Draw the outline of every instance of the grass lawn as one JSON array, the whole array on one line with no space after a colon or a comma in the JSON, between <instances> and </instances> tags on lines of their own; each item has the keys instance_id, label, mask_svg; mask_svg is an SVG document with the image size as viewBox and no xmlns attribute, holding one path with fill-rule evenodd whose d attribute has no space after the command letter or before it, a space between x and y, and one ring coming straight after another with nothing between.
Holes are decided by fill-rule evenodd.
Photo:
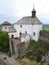
<instances>
[{"instance_id":1,"label":"grass lawn","mask_svg":"<svg viewBox=\"0 0 49 65\"><path fill-rule=\"evenodd\" d=\"M24 59L17 59L18 62L22 65L37 65L37 62L36 61L32 61L27 58L22 58Z\"/></svg>"}]
</instances>

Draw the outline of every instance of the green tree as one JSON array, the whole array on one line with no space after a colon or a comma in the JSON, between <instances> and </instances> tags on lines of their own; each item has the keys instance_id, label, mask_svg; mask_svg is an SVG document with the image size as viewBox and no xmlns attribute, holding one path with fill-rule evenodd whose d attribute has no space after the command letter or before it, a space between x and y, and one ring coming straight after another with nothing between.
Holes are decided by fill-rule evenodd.
<instances>
[{"instance_id":1,"label":"green tree","mask_svg":"<svg viewBox=\"0 0 49 65\"><path fill-rule=\"evenodd\" d=\"M9 37L7 32L4 32L0 30L0 51L5 52L7 52L9 49Z\"/></svg>"}]
</instances>

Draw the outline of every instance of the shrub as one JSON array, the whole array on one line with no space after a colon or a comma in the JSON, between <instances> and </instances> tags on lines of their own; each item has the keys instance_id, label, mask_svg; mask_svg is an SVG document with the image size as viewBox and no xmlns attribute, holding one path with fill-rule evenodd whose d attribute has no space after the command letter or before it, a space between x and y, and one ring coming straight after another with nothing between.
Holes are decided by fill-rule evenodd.
<instances>
[{"instance_id":1,"label":"shrub","mask_svg":"<svg viewBox=\"0 0 49 65\"><path fill-rule=\"evenodd\" d=\"M7 52L9 49L9 38L8 33L4 32L0 30L0 51L5 52Z\"/></svg>"},{"instance_id":2,"label":"shrub","mask_svg":"<svg viewBox=\"0 0 49 65\"><path fill-rule=\"evenodd\" d=\"M40 40L37 42L33 40L32 40L28 47L26 51L28 54L26 54L26 57L30 59L31 60L36 60L38 63L40 61L42 56L45 55L46 52L49 51L49 44L48 44L45 42L41 40ZM35 53L34 54L34 52L35 52Z\"/></svg>"}]
</instances>

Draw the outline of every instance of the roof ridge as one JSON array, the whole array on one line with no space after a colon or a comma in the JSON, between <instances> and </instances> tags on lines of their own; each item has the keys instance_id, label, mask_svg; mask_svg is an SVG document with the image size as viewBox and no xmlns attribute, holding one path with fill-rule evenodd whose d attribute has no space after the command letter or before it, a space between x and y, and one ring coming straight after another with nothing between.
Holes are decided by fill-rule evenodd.
<instances>
[{"instance_id":1,"label":"roof ridge","mask_svg":"<svg viewBox=\"0 0 49 65\"><path fill-rule=\"evenodd\" d=\"M42 24L40 20L39 20L37 16L34 18L33 18L30 16L25 16L27 17L23 17L14 24Z\"/></svg>"}]
</instances>

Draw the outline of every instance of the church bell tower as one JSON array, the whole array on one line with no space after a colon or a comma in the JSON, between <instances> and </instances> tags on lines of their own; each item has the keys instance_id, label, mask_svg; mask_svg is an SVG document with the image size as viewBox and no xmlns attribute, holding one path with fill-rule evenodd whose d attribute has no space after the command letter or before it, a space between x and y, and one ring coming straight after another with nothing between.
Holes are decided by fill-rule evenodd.
<instances>
[{"instance_id":1,"label":"church bell tower","mask_svg":"<svg viewBox=\"0 0 49 65\"><path fill-rule=\"evenodd\" d=\"M32 16L32 18L35 18L36 16L36 11L33 5Z\"/></svg>"}]
</instances>

